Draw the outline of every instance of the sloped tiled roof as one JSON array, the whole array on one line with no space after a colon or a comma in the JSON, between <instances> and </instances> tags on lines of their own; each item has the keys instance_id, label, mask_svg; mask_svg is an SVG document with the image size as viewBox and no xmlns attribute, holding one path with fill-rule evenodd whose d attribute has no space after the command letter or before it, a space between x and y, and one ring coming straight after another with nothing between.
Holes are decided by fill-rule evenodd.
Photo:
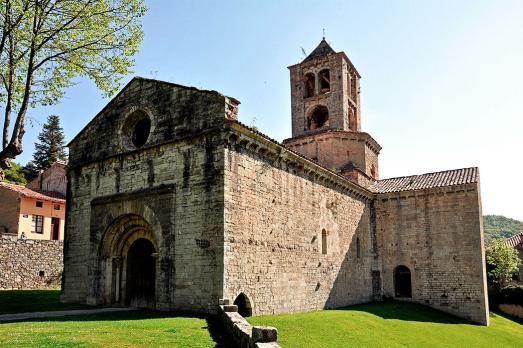
<instances>
[{"instance_id":1,"label":"sloped tiled roof","mask_svg":"<svg viewBox=\"0 0 523 348\"><path fill-rule=\"evenodd\" d=\"M520 233L509 238L505 240L505 243L510 246L519 249L523 249L523 232Z\"/></svg>"},{"instance_id":2,"label":"sloped tiled roof","mask_svg":"<svg viewBox=\"0 0 523 348\"><path fill-rule=\"evenodd\" d=\"M54 202L59 203L65 203L65 197L61 194L56 192L42 191L30 189L26 187L19 185L2 182L0 182L0 188L4 188L20 194L24 197L33 198L39 200L45 200Z\"/></svg>"},{"instance_id":3,"label":"sloped tiled roof","mask_svg":"<svg viewBox=\"0 0 523 348\"><path fill-rule=\"evenodd\" d=\"M303 62L308 61L312 59L325 56L336 53L332 48L326 41L324 37L319 45L303 60Z\"/></svg>"},{"instance_id":4,"label":"sloped tiled roof","mask_svg":"<svg viewBox=\"0 0 523 348\"><path fill-rule=\"evenodd\" d=\"M398 192L412 190L417 190L440 187L466 184L471 183L477 183L479 179L479 173L478 168L475 167L471 168L467 168L431 173L386 179L376 181L369 189L375 193L383 193Z\"/></svg>"}]
</instances>

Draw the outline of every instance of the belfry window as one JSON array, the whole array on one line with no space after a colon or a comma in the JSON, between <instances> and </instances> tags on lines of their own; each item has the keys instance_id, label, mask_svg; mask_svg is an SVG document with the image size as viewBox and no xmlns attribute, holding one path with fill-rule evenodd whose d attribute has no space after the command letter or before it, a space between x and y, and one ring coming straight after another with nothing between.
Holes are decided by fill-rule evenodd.
<instances>
[{"instance_id":1,"label":"belfry window","mask_svg":"<svg viewBox=\"0 0 523 348\"><path fill-rule=\"evenodd\" d=\"M322 105L318 105L313 109L308 118L308 125L311 130L323 127L327 125L328 125L329 115L328 108Z\"/></svg>"},{"instance_id":2,"label":"belfry window","mask_svg":"<svg viewBox=\"0 0 523 348\"><path fill-rule=\"evenodd\" d=\"M306 98L314 96L315 92L315 77L313 73L308 73L305 75L304 82L304 97Z\"/></svg>"},{"instance_id":3,"label":"belfry window","mask_svg":"<svg viewBox=\"0 0 523 348\"><path fill-rule=\"evenodd\" d=\"M330 90L330 74L329 70L325 69L325 70L320 71L319 76L319 82L320 90L322 93L326 92Z\"/></svg>"}]
</instances>

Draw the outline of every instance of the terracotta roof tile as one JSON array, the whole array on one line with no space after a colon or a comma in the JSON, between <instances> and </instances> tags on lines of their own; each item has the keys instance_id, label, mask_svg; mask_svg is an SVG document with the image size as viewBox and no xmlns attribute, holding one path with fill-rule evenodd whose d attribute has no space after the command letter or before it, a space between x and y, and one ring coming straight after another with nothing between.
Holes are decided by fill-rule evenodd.
<instances>
[{"instance_id":1,"label":"terracotta roof tile","mask_svg":"<svg viewBox=\"0 0 523 348\"><path fill-rule=\"evenodd\" d=\"M18 193L25 197L32 198L40 200L45 200L54 202L59 203L66 203L65 198L62 194L55 192L35 190L19 185L2 182L0 182L0 188L4 188Z\"/></svg>"},{"instance_id":2,"label":"terracotta roof tile","mask_svg":"<svg viewBox=\"0 0 523 348\"><path fill-rule=\"evenodd\" d=\"M398 192L412 190L418 190L438 187L458 185L473 183L477 183L479 179L479 171L477 167L467 168L431 173L386 179L376 181L369 189L375 193L383 193Z\"/></svg>"},{"instance_id":3,"label":"terracotta roof tile","mask_svg":"<svg viewBox=\"0 0 523 348\"><path fill-rule=\"evenodd\" d=\"M505 240L505 243L510 246L519 249L523 249L523 232L520 233L509 238Z\"/></svg>"}]
</instances>

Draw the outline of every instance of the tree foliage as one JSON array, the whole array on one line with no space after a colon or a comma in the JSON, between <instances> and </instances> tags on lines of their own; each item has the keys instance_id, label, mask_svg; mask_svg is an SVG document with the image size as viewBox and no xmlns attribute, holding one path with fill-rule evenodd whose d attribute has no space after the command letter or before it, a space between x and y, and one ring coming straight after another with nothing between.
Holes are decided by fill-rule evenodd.
<instances>
[{"instance_id":1,"label":"tree foliage","mask_svg":"<svg viewBox=\"0 0 523 348\"><path fill-rule=\"evenodd\" d=\"M38 170L44 170L50 167L55 162L59 160L64 161L67 159L65 148L63 131L60 125L60 120L58 115L50 115L45 123L41 132L39 133L38 140L35 144L36 151L33 155L33 161L32 161Z\"/></svg>"},{"instance_id":2,"label":"tree foliage","mask_svg":"<svg viewBox=\"0 0 523 348\"><path fill-rule=\"evenodd\" d=\"M492 241L486 249L486 260L490 267L489 275L491 279L502 287L510 280L512 276L517 270L520 262L517 250L514 248L508 245L501 239L497 239Z\"/></svg>"},{"instance_id":3,"label":"tree foliage","mask_svg":"<svg viewBox=\"0 0 523 348\"><path fill-rule=\"evenodd\" d=\"M2 132L2 147L0 153L0 179L3 172L9 165L9 160L22 153L22 141L28 108L57 103L63 96L65 90L74 83L76 77L88 77L107 95L113 94L119 88L121 78L128 73L134 62L132 58L138 50L143 36L141 20L146 10L143 0L0 0L0 107L4 112Z\"/></svg>"},{"instance_id":4,"label":"tree foliage","mask_svg":"<svg viewBox=\"0 0 523 348\"><path fill-rule=\"evenodd\" d=\"M24 167L19 164L15 162L11 162L10 164L10 168L8 168L5 172L5 176L4 181L11 183L22 185L26 185L28 181L25 175L24 168Z\"/></svg>"}]
</instances>

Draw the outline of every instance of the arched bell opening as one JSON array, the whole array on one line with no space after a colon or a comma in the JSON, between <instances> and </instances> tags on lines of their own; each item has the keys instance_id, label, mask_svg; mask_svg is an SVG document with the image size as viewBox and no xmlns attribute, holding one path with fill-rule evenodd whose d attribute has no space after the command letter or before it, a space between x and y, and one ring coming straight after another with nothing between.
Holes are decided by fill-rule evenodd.
<instances>
[{"instance_id":1,"label":"arched bell opening","mask_svg":"<svg viewBox=\"0 0 523 348\"><path fill-rule=\"evenodd\" d=\"M250 317L252 314L252 308L251 303L247 296L243 293L240 293L237 297L234 302L235 303L233 304L238 306L238 313L243 317Z\"/></svg>"},{"instance_id":2,"label":"arched bell opening","mask_svg":"<svg viewBox=\"0 0 523 348\"><path fill-rule=\"evenodd\" d=\"M324 127L329 125L329 112L327 107L322 105L318 105L311 111L308 117L308 127L311 131L312 130Z\"/></svg>"}]
</instances>

